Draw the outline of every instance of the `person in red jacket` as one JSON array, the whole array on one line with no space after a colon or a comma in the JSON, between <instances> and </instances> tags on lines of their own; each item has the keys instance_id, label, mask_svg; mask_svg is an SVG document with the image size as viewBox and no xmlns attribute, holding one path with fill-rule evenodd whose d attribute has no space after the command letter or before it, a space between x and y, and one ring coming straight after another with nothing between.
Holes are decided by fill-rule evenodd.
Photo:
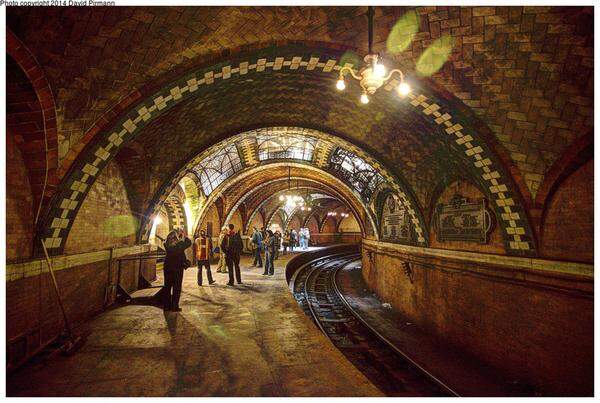
<instances>
[{"instance_id":1,"label":"person in red jacket","mask_svg":"<svg viewBox=\"0 0 600 403\"><path fill-rule=\"evenodd\" d=\"M203 282L203 277L202 270L205 266L207 273L207 279L210 285L215 282L212 277L211 269L210 264L210 260L212 257L212 242L210 238L206 236L205 230L200 230L200 236L194 241L194 255L197 261L198 270L197 279L198 286L202 286Z\"/></svg>"}]
</instances>

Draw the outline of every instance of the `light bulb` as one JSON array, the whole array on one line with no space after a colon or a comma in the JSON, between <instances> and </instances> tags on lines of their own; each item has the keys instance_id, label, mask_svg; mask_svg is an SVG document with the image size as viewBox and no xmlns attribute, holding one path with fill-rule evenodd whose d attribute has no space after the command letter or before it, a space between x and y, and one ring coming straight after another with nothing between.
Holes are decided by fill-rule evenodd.
<instances>
[{"instance_id":1,"label":"light bulb","mask_svg":"<svg viewBox=\"0 0 600 403\"><path fill-rule=\"evenodd\" d=\"M402 82L398 87L398 91L399 95L403 97L407 95L411 92L411 88L410 87L406 82Z\"/></svg>"},{"instance_id":2,"label":"light bulb","mask_svg":"<svg viewBox=\"0 0 600 403\"><path fill-rule=\"evenodd\" d=\"M282 195L280 195L279 198L280 201L282 201L286 198Z\"/></svg>"},{"instance_id":3,"label":"light bulb","mask_svg":"<svg viewBox=\"0 0 600 403\"><path fill-rule=\"evenodd\" d=\"M362 94L360 99L361 103L366 104L370 103L369 102L369 99L366 93L364 93Z\"/></svg>"},{"instance_id":4,"label":"light bulb","mask_svg":"<svg viewBox=\"0 0 600 403\"><path fill-rule=\"evenodd\" d=\"M378 63L374 65L373 71L375 76L379 78L383 78L385 75L386 70L384 65Z\"/></svg>"},{"instance_id":5,"label":"light bulb","mask_svg":"<svg viewBox=\"0 0 600 403\"><path fill-rule=\"evenodd\" d=\"M336 86L336 88L341 91L345 89L345 81L341 78L337 81Z\"/></svg>"}]
</instances>

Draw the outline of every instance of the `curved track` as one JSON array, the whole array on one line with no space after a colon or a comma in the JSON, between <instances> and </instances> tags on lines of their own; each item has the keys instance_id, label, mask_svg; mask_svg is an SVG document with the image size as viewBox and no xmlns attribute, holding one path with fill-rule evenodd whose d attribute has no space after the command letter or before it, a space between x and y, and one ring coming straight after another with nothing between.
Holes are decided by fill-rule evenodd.
<instances>
[{"instance_id":1,"label":"curved track","mask_svg":"<svg viewBox=\"0 0 600 403\"><path fill-rule=\"evenodd\" d=\"M328 256L316 259L299 268L294 275L290 283L290 287L297 301L304 311L331 340L336 347L375 385L388 396L458 396L454 391L410 360L407 356L382 338L364 322L354 315L339 292L335 283L335 274L344 266L359 259L358 254Z\"/></svg>"}]
</instances>

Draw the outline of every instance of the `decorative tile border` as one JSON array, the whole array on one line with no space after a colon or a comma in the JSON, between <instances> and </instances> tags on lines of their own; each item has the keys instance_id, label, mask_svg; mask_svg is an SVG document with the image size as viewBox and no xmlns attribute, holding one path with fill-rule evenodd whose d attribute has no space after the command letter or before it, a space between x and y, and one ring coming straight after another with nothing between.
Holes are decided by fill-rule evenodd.
<instances>
[{"instance_id":1,"label":"decorative tile border","mask_svg":"<svg viewBox=\"0 0 600 403\"><path fill-rule=\"evenodd\" d=\"M165 89L138 104L118 125L77 161L77 165L65 180L63 187L45 221L44 243L53 255L63 251L65 241L77 213L89 189L103 168L119 149L121 145L157 116L182 101L192 96L202 87L207 87L219 80L226 80L236 75L241 76L253 72L275 71L285 69L292 71L304 70L333 75L343 67L338 64L337 57L312 56L276 56L269 59L261 57L248 61L243 61L236 65L226 65L210 70L199 70L184 77ZM450 114L442 112L442 108L434 102L429 103L424 95L410 94L411 104L433 120L438 125L445 127L446 132L457 137L456 142L465 148L465 154L475 160L474 165L482 171L481 176L490 183L489 191L494 195L497 209L503 208L500 216L504 231L511 239L507 244L508 250L532 252L534 248L529 236L530 230L522 209L512 197L507 197L508 189L499 169L495 167L483 142L477 142L470 134L463 134L464 128L459 124L453 122ZM411 216L418 242L426 245L426 234L422 217L416 208L416 202L404 192L398 183L376 160L372 165L381 172ZM154 204L163 202L176 184L174 181L162 188L163 190L154 200ZM144 238L150 232L152 212L146 216L141 233ZM193 160L198 162L207 155L206 151ZM177 182L185 172L183 171L175 178ZM389 85L384 89L391 90Z\"/></svg>"},{"instance_id":2,"label":"decorative tile border","mask_svg":"<svg viewBox=\"0 0 600 403\"><path fill-rule=\"evenodd\" d=\"M252 71L261 72L287 68L292 71L302 69L327 73L339 71L342 67L335 58L329 58L325 61L321 61L321 56L309 56L306 61L304 56L293 56L287 61L285 57L277 56L273 59L258 58L254 61L244 61L235 66L231 65L223 66L219 69L195 72L180 80L151 98L140 103L134 109L104 140L91 151L86 160L80 162L81 168L73 171L65 183L68 187L62 190L60 197L52 209L44 239L45 245L53 254L60 253L78 210L91 186L106 164L116 153L124 142L132 138L134 134L164 111L190 97L202 87L211 85L217 80L226 80L235 75L244 75ZM417 218L417 210L410 205L410 200L397 184L400 198L413 218L413 222L418 228L419 242L425 243L424 232L422 228L423 221ZM152 214L147 214L141 233L149 235ZM174 186L172 181L156 200L163 202ZM202 153L193 161L200 161L208 153ZM384 177L388 180L394 180L387 173ZM374 163L377 169L382 169L380 164ZM177 175L176 179L178 183L181 175ZM345 63L350 68L353 64Z\"/></svg>"},{"instance_id":3,"label":"decorative tile border","mask_svg":"<svg viewBox=\"0 0 600 403\"><path fill-rule=\"evenodd\" d=\"M373 240L365 239L362 244L377 251L387 251L385 250L413 255L420 255L443 259L450 259L464 261L467 268L478 263L504 267L510 269L524 269L535 273L576 275L593 281L594 275L594 266L590 264L571 262L566 262L532 258L500 255L432 248L425 248Z\"/></svg>"},{"instance_id":4,"label":"decorative tile border","mask_svg":"<svg viewBox=\"0 0 600 403\"><path fill-rule=\"evenodd\" d=\"M174 229L177 228L183 228L188 234L187 221L185 211L182 203L179 198L174 196L170 196L165 200L164 205L167 211L167 215L169 220L169 227Z\"/></svg>"},{"instance_id":5,"label":"decorative tile border","mask_svg":"<svg viewBox=\"0 0 600 403\"><path fill-rule=\"evenodd\" d=\"M110 250L99 250L101 251L89 252L81 254L51 257L54 272L93 263L110 260ZM38 259L22 263L8 263L6 266L6 281L8 282L36 276L49 272L45 259ZM153 250L153 246L148 243L143 245L138 245L113 249L112 259L124 256L134 254L149 252Z\"/></svg>"},{"instance_id":6,"label":"decorative tile border","mask_svg":"<svg viewBox=\"0 0 600 403\"><path fill-rule=\"evenodd\" d=\"M523 210L517 204L514 199L500 168L493 161L493 157L485 145L473 136L460 124L455 122L452 115L444 111L442 107L424 95L409 94L410 104L438 125L447 135L452 136L457 145L461 146L466 156L470 158L475 168L480 171L479 176L489 184L488 190L494 199L497 215L500 221L504 223L502 227L508 240L506 244L507 248L513 250L529 251L534 249L532 238L526 229L527 223Z\"/></svg>"}]
</instances>

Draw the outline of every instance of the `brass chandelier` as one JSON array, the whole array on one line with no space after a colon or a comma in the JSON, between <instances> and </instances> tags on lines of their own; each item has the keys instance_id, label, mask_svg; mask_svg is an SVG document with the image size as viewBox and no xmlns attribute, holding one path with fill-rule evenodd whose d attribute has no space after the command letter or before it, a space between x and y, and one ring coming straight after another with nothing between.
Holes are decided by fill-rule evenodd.
<instances>
[{"instance_id":1,"label":"brass chandelier","mask_svg":"<svg viewBox=\"0 0 600 403\"><path fill-rule=\"evenodd\" d=\"M292 193L291 186L291 166L288 166L288 188L286 193L279 196L279 200L285 203L286 206L291 209L299 208L303 211L311 211L312 209L305 200L302 196Z\"/></svg>"},{"instance_id":2,"label":"brass chandelier","mask_svg":"<svg viewBox=\"0 0 600 403\"><path fill-rule=\"evenodd\" d=\"M368 44L369 52L364 58L365 66L361 69L357 71L347 66L341 67L339 77L336 85L337 89L341 91L346 88L346 84L344 80L344 75L349 74L358 81L362 89L362 94L360 98L361 103L366 104L369 102L369 95L372 95L395 74L399 74L400 83L397 87L398 94L403 97L410 93L411 89L404 77L404 73L398 69L393 69L386 76L386 70L384 65L379 62L379 55L372 52L373 30L373 18L374 12L372 6L368 6L368 28L369 40Z\"/></svg>"}]
</instances>

